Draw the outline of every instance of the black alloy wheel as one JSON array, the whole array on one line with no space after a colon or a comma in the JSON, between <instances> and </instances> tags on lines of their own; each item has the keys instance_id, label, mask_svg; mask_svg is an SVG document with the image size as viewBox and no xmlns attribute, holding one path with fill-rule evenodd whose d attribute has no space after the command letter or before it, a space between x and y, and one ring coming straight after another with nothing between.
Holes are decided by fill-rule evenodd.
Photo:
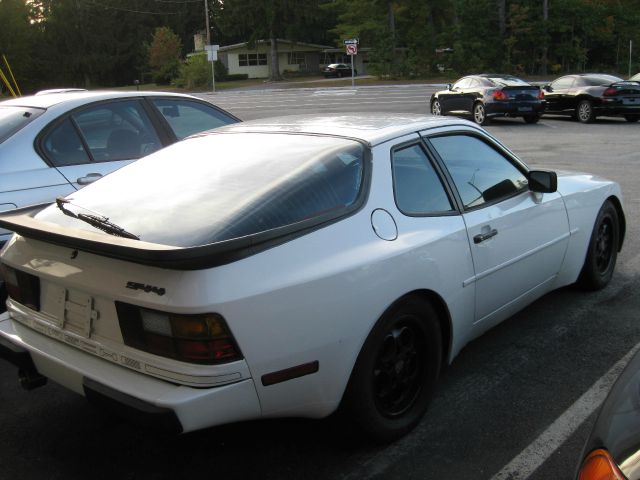
<instances>
[{"instance_id":1,"label":"black alloy wheel","mask_svg":"<svg viewBox=\"0 0 640 480\"><path fill-rule=\"evenodd\" d=\"M606 201L601 208L595 222L587 252L586 259L577 283L586 290L597 290L605 287L609 282L614 272L619 244L619 219L617 210L611 201Z\"/></svg>"},{"instance_id":2,"label":"black alloy wheel","mask_svg":"<svg viewBox=\"0 0 640 480\"><path fill-rule=\"evenodd\" d=\"M592 102L588 100L581 100L578 104L576 108L576 116L578 120L582 123L592 123L596 117L594 111Z\"/></svg>"},{"instance_id":3,"label":"black alloy wheel","mask_svg":"<svg viewBox=\"0 0 640 480\"><path fill-rule=\"evenodd\" d=\"M486 111L484 106L481 102L477 102L473 107L472 111L473 121L479 125L486 125L489 123L489 119L486 114Z\"/></svg>"},{"instance_id":4,"label":"black alloy wheel","mask_svg":"<svg viewBox=\"0 0 640 480\"><path fill-rule=\"evenodd\" d=\"M630 123L637 122L639 119L640 121L640 115L624 115L624 117L627 122L632 122Z\"/></svg>"},{"instance_id":5,"label":"black alloy wheel","mask_svg":"<svg viewBox=\"0 0 640 480\"><path fill-rule=\"evenodd\" d=\"M438 99L435 99L432 103L431 107L431 111L432 115L437 116L443 115L441 105Z\"/></svg>"},{"instance_id":6,"label":"black alloy wheel","mask_svg":"<svg viewBox=\"0 0 640 480\"><path fill-rule=\"evenodd\" d=\"M387 442L397 439L415 427L425 412L432 396L439 373L442 359L442 344L440 328L435 311L428 302L418 297L408 297L389 309L380 319L369 335L358 357L340 408L354 424L357 430L364 438L378 442Z\"/></svg>"},{"instance_id":7,"label":"black alloy wheel","mask_svg":"<svg viewBox=\"0 0 640 480\"><path fill-rule=\"evenodd\" d=\"M536 114L532 114L534 115L528 115L523 117L524 121L528 124L533 124L538 123L538 122L540 119L540 115Z\"/></svg>"}]
</instances>

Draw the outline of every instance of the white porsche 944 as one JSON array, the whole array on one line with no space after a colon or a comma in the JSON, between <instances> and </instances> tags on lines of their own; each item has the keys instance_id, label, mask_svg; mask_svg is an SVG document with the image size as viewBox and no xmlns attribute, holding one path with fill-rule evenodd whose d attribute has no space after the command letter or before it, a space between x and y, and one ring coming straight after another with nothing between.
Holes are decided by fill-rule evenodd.
<instances>
[{"instance_id":1,"label":"white porsche 944","mask_svg":"<svg viewBox=\"0 0 640 480\"><path fill-rule=\"evenodd\" d=\"M180 432L248 419L293 416L321 418L339 409L372 439L393 440L416 426L426 409L442 366L451 361L469 341L554 288L576 283L588 289L600 289L610 281L626 230L621 193L617 183L589 175L532 170L489 133L467 121L443 117L365 114L329 117L296 116L246 122L197 135L144 158L55 203L2 213L0 226L16 232L1 253L2 270L8 287L7 313L0 323L0 355L18 366L22 384L30 389L52 380L94 400Z\"/></svg>"}]
</instances>

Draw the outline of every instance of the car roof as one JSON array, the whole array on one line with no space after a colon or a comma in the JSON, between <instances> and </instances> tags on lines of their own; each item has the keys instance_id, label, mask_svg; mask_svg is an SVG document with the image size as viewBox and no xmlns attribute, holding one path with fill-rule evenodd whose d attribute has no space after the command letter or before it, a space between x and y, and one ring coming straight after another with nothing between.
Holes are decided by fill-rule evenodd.
<instances>
[{"instance_id":1,"label":"car roof","mask_svg":"<svg viewBox=\"0 0 640 480\"><path fill-rule=\"evenodd\" d=\"M475 124L469 121L452 117L433 116L429 115L376 113L352 113L344 115L295 115L253 120L241 123L220 127L212 131L200 133L194 136L230 133L272 133L295 134L326 135L356 139L367 143L373 146L401 136L433 128L459 125L480 130Z\"/></svg>"},{"instance_id":2,"label":"car roof","mask_svg":"<svg viewBox=\"0 0 640 480\"><path fill-rule=\"evenodd\" d=\"M103 100L122 98L140 97L149 96L168 96L197 98L187 95L169 92L149 91L119 91L98 90L94 91L77 91L58 93L52 93L44 95L36 95L19 97L0 102L0 106L16 106L42 108L49 108L55 105L69 102L80 105L86 103Z\"/></svg>"}]
</instances>

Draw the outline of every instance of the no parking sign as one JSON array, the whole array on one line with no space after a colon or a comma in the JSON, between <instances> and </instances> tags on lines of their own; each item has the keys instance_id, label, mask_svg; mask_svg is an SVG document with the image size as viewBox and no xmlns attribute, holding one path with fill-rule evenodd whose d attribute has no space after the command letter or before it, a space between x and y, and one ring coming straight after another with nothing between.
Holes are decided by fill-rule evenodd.
<instances>
[{"instance_id":1,"label":"no parking sign","mask_svg":"<svg viewBox=\"0 0 640 480\"><path fill-rule=\"evenodd\" d=\"M347 44L346 47L346 51L347 55L356 55L357 53L357 44Z\"/></svg>"}]
</instances>

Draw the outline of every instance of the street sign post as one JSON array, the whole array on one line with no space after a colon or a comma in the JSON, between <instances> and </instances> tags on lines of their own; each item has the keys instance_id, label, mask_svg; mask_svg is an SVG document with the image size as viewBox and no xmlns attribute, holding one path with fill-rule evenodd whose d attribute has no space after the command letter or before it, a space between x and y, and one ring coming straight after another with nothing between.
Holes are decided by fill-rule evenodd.
<instances>
[{"instance_id":1,"label":"street sign post","mask_svg":"<svg viewBox=\"0 0 640 480\"><path fill-rule=\"evenodd\" d=\"M215 92L215 82L214 63L217 59L217 52L219 48L219 45L205 45L205 49L207 53L207 60L211 62L212 82L212 92L216 93Z\"/></svg>"},{"instance_id":2,"label":"street sign post","mask_svg":"<svg viewBox=\"0 0 640 480\"><path fill-rule=\"evenodd\" d=\"M356 37L353 39L345 39L344 44L346 48L346 53L350 56L351 60L351 77L352 89L354 86L354 57L357 53L359 41Z\"/></svg>"}]
</instances>

